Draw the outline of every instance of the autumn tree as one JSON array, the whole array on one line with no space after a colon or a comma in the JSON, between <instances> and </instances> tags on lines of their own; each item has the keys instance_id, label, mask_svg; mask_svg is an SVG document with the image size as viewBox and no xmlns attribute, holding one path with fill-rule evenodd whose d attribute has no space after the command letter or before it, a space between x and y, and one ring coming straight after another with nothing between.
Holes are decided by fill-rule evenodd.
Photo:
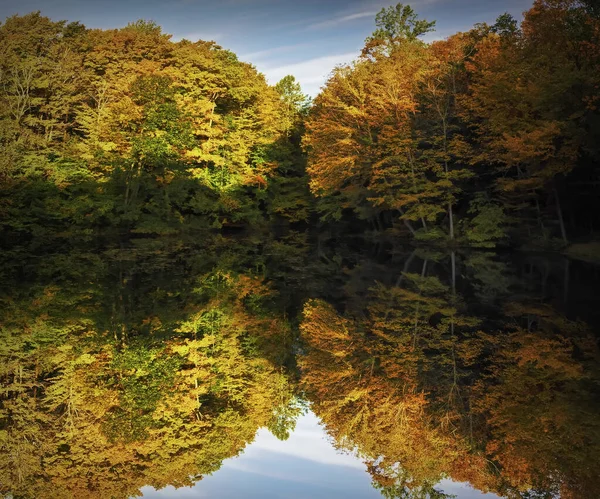
<instances>
[{"instance_id":1,"label":"autumn tree","mask_svg":"<svg viewBox=\"0 0 600 499\"><path fill-rule=\"evenodd\" d=\"M597 63L589 57L589 47L595 43L593 31L589 29L595 22L577 2L537 1L527 13L519 30L509 17L501 17L489 34L480 41L476 48L476 53L468 65L471 78L470 90L463 101L468 114L468 120L477 134L479 147L475 160L493 166L496 170L496 189L504 204L526 220L532 220L541 232L551 232L547 225L555 222L563 242L567 241L566 225L561 202L561 192L559 179L567 177L578 165L578 159L586 147L585 123L590 117L589 99L594 97L591 69ZM544 212L546 206L553 208L554 216L550 221Z\"/></svg>"}]
</instances>

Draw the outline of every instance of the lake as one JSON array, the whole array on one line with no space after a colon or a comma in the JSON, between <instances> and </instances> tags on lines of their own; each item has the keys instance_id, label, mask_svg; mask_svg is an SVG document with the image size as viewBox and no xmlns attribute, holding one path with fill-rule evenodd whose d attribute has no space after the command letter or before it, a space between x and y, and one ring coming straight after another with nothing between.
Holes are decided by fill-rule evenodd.
<instances>
[{"instance_id":1,"label":"lake","mask_svg":"<svg viewBox=\"0 0 600 499\"><path fill-rule=\"evenodd\" d=\"M128 497L295 498L600 498L600 420L598 326L600 319L599 266L553 254L414 247L394 240L368 240L347 234L283 231L279 234L218 234L208 232L158 238L55 238L16 244L1 253L0 311L0 493L12 498Z\"/></svg>"}]
</instances>

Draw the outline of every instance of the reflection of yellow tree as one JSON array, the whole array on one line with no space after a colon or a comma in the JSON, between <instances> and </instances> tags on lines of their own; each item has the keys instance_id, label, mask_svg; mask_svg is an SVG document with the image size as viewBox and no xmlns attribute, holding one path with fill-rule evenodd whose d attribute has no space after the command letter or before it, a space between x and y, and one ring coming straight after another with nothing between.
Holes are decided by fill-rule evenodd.
<instances>
[{"instance_id":1,"label":"reflection of yellow tree","mask_svg":"<svg viewBox=\"0 0 600 499\"><path fill-rule=\"evenodd\" d=\"M2 325L7 339L0 352L0 377L3 389L0 395L0 491L22 497L131 497L143 486L188 485L219 468L223 459L239 454L260 426L274 427L276 433L284 438L299 409L292 396L292 389L287 376L270 358L278 355L277 344L286 344L289 326L266 309L263 302L271 291L259 278L216 270L198 279L197 298L189 297L184 320L172 321L170 331L155 314L149 314L145 324L128 326L139 332L129 336L127 342L115 341L111 332L99 330L87 319L59 308L66 290L45 290L27 306L7 310ZM90 312L89 304L74 306Z\"/></svg>"}]
</instances>

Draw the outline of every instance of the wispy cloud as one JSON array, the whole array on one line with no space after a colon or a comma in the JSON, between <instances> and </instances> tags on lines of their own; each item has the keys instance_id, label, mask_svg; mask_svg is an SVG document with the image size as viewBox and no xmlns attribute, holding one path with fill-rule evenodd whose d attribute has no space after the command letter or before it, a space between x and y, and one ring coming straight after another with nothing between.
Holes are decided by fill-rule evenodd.
<instances>
[{"instance_id":1,"label":"wispy cloud","mask_svg":"<svg viewBox=\"0 0 600 499\"><path fill-rule=\"evenodd\" d=\"M274 84L286 75L294 75L297 81L301 84L303 91L313 96L317 94L321 85L325 82L328 76L335 66L348 63L357 58L358 53L352 52L319 57L296 63L273 67L262 67L258 63L257 68L264 73L271 84Z\"/></svg>"},{"instance_id":2,"label":"wispy cloud","mask_svg":"<svg viewBox=\"0 0 600 499\"><path fill-rule=\"evenodd\" d=\"M377 14L377 11L364 11L342 16L319 22L314 23L307 26L307 29L318 29L329 28L337 26L344 23L363 18L367 17L372 18Z\"/></svg>"},{"instance_id":3,"label":"wispy cloud","mask_svg":"<svg viewBox=\"0 0 600 499\"><path fill-rule=\"evenodd\" d=\"M316 45L315 41L308 43L302 43L287 45L278 46L266 49L248 53L243 53L238 57L242 60L248 60L251 62L255 61L255 60L278 54L291 52L301 48L311 47Z\"/></svg>"}]
</instances>

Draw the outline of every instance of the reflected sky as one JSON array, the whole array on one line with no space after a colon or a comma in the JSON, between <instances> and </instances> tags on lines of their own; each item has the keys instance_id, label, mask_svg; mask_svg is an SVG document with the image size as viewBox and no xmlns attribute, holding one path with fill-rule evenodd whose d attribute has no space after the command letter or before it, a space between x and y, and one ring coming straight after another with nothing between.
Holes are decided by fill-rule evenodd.
<instances>
[{"instance_id":1,"label":"reflected sky","mask_svg":"<svg viewBox=\"0 0 600 499\"><path fill-rule=\"evenodd\" d=\"M287 441L280 441L264 428L258 431L255 440L237 457L225 460L220 470L211 476L207 476L192 487L180 488L167 487L158 491L151 487L143 487L143 498L189 498L238 499L242 497L250 499L321 499L334 498L357 499L381 499L381 494L371 486L371 476L367 473L365 465L358 457L336 450L318 419L311 411L298 419L296 428ZM445 480L437 488L462 499L497 498L496 494L484 494L473 489L468 485Z\"/></svg>"}]
</instances>

